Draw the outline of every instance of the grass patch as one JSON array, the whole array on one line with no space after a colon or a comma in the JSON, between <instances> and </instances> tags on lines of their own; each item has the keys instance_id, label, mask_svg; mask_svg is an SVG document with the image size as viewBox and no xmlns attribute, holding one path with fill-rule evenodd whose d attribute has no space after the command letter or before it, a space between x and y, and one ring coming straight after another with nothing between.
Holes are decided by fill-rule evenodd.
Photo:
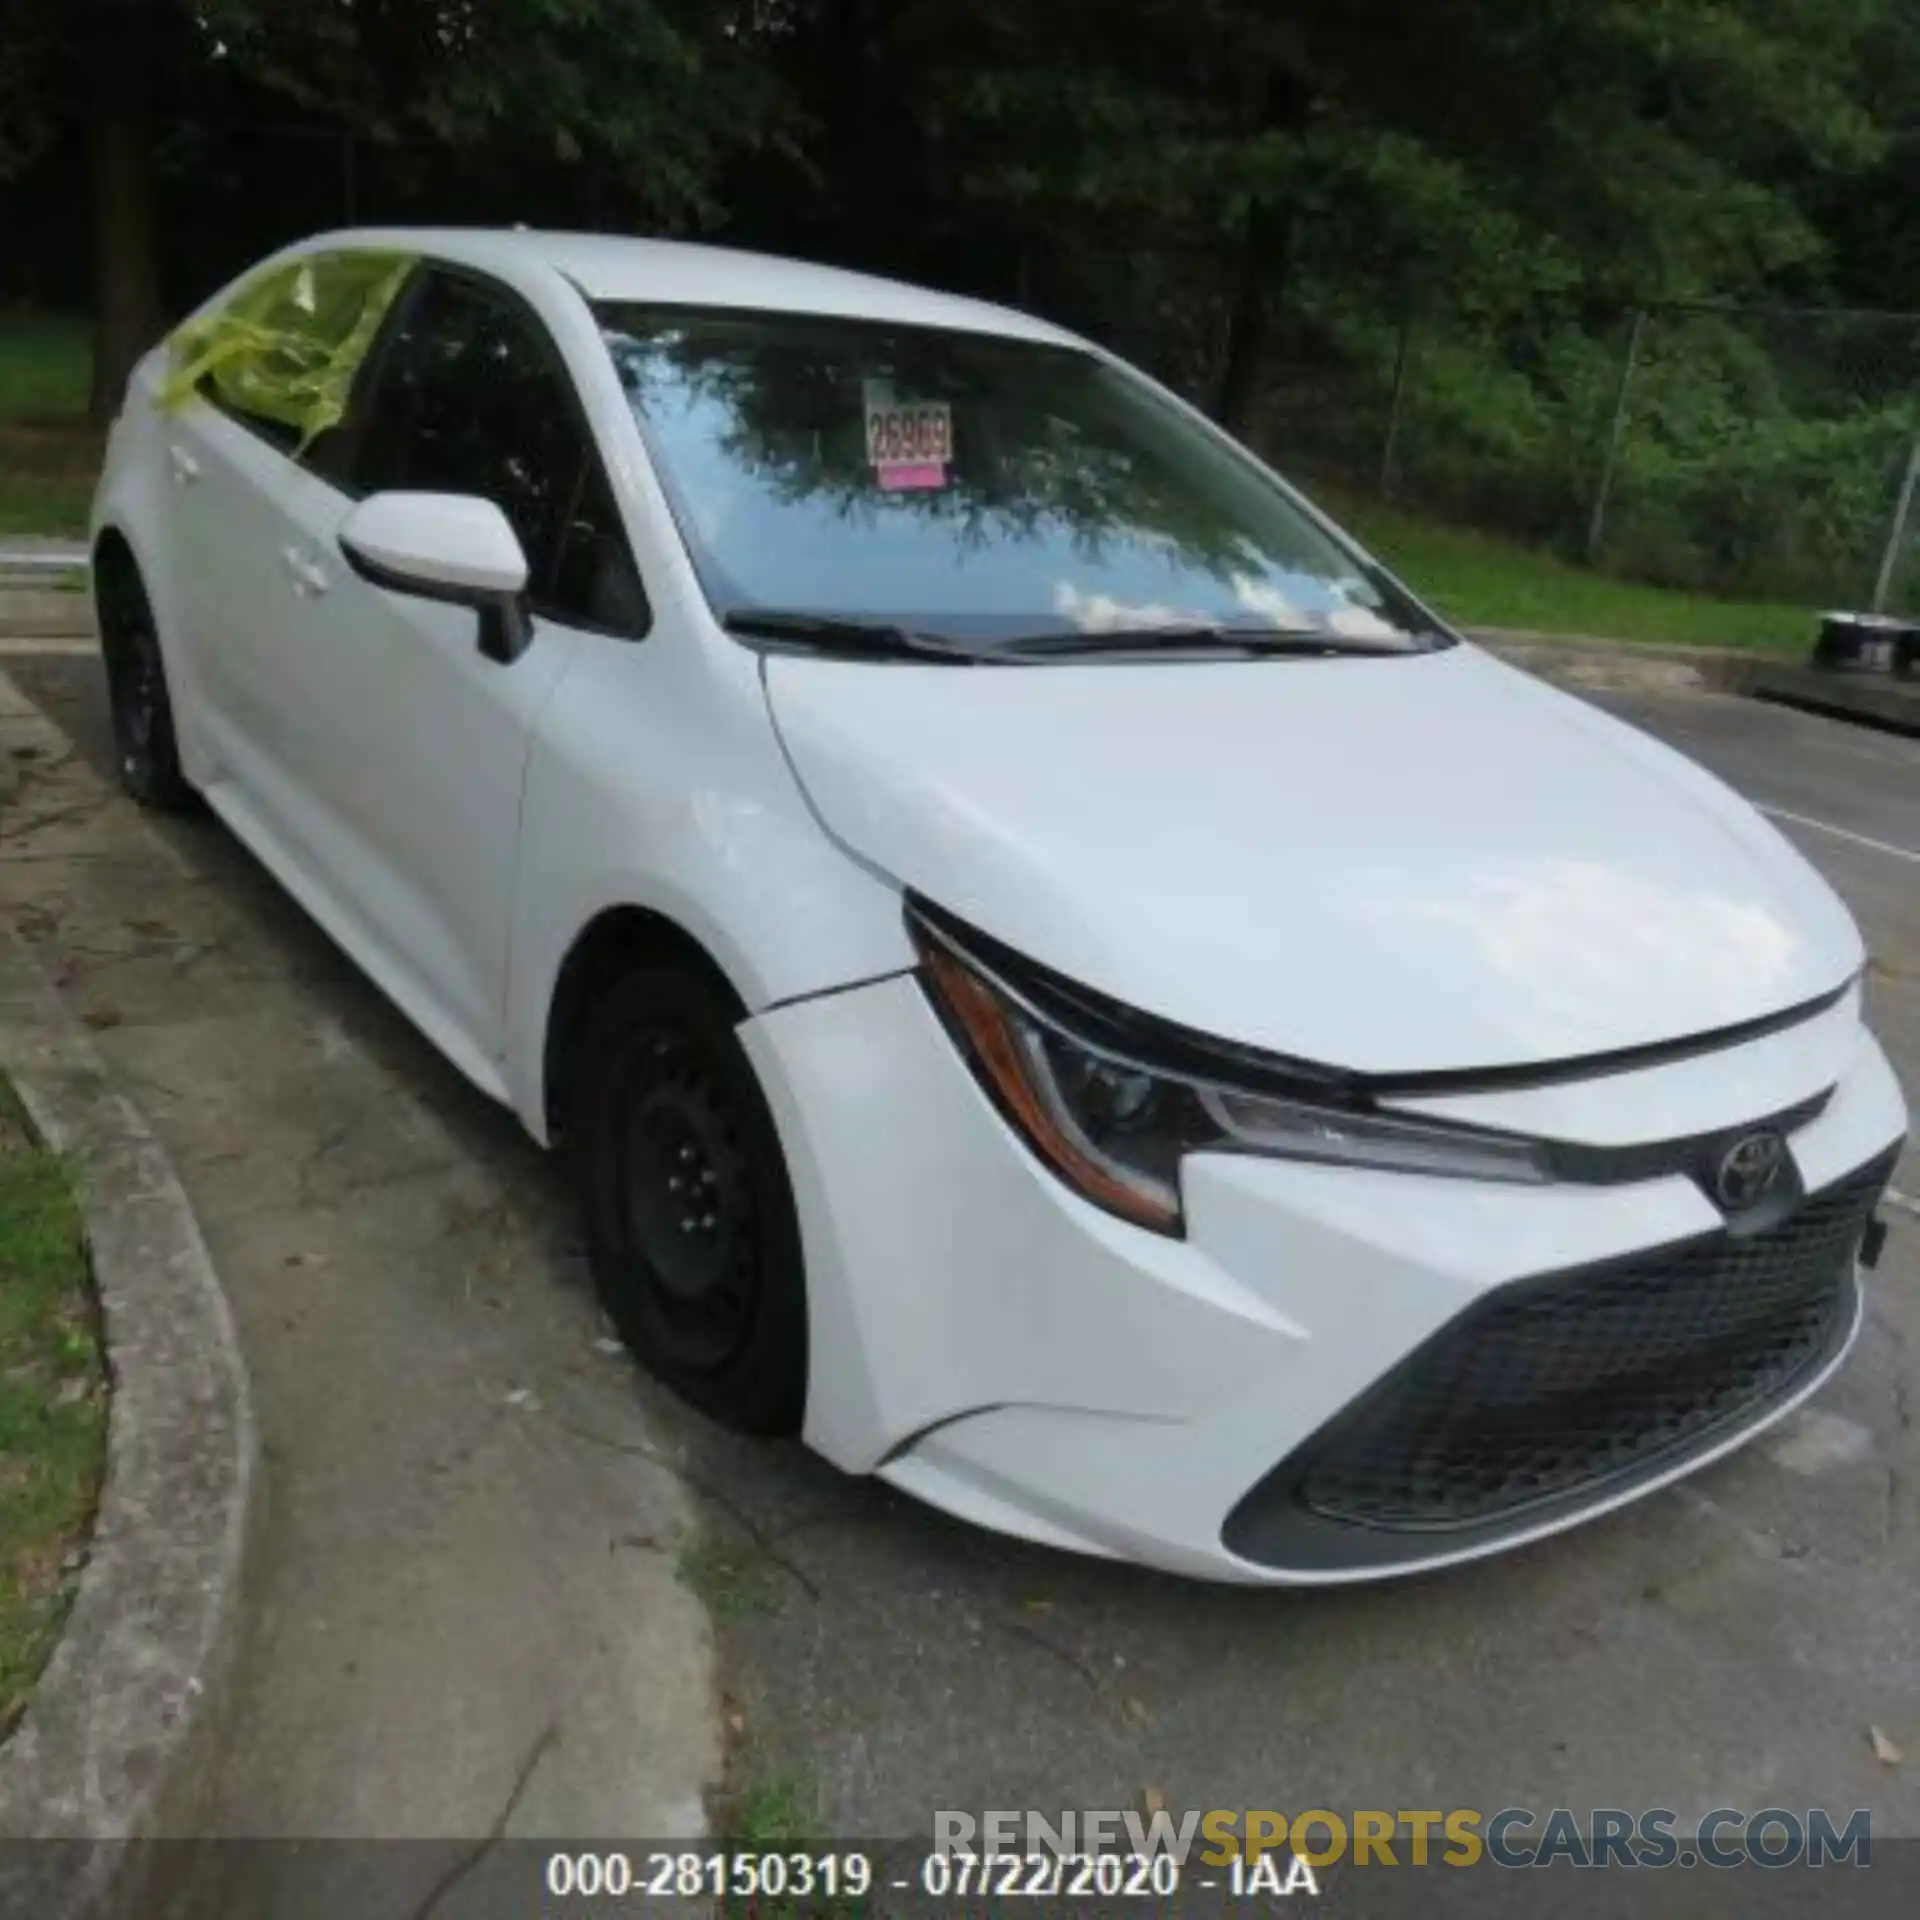
<instances>
[{"instance_id":1,"label":"grass patch","mask_svg":"<svg viewBox=\"0 0 1920 1920\"><path fill-rule=\"evenodd\" d=\"M1817 625L1814 609L1776 603L1738 601L1650 586L1581 567L1553 554L1487 533L1438 522L1323 484L1309 484L1309 493L1444 615L1458 625L1498 627L1637 642L1739 648L1771 653L1804 654L1811 646Z\"/></svg>"},{"instance_id":2,"label":"grass patch","mask_svg":"<svg viewBox=\"0 0 1920 1920\"><path fill-rule=\"evenodd\" d=\"M14 434L0 424L0 535L30 535L80 538L86 534L100 451L97 437L84 432L61 436L37 432L30 436Z\"/></svg>"},{"instance_id":3,"label":"grass patch","mask_svg":"<svg viewBox=\"0 0 1920 1920\"><path fill-rule=\"evenodd\" d=\"M726 1822L726 1842L742 1848L773 1850L817 1840L820 1824L817 1792L813 1781L801 1771L788 1771L761 1776L749 1782L733 1804Z\"/></svg>"},{"instance_id":4,"label":"grass patch","mask_svg":"<svg viewBox=\"0 0 1920 1920\"><path fill-rule=\"evenodd\" d=\"M83 535L102 450L102 438L85 420L91 377L92 329L87 321L63 317L0 315L0 535Z\"/></svg>"},{"instance_id":5,"label":"grass patch","mask_svg":"<svg viewBox=\"0 0 1920 1920\"><path fill-rule=\"evenodd\" d=\"M0 1084L0 1736L11 1730L54 1643L72 1594L75 1570L69 1558L87 1533L98 1497L105 1457L107 1413L105 1376L80 1218L68 1167L36 1147L6 1089Z\"/></svg>"},{"instance_id":6,"label":"grass patch","mask_svg":"<svg viewBox=\"0 0 1920 1920\"><path fill-rule=\"evenodd\" d=\"M716 1621L731 1622L773 1611L777 1605L776 1571L763 1555L747 1546L737 1546L702 1537L682 1550L675 1561L675 1577L699 1598Z\"/></svg>"},{"instance_id":7,"label":"grass patch","mask_svg":"<svg viewBox=\"0 0 1920 1920\"><path fill-rule=\"evenodd\" d=\"M91 382L92 324L73 317L35 315L0 315L0 421L61 421L85 416Z\"/></svg>"},{"instance_id":8,"label":"grass patch","mask_svg":"<svg viewBox=\"0 0 1920 1920\"><path fill-rule=\"evenodd\" d=\"M819 1857L823 1821L818 1783L806 1769L758 1775L740 1791L726 1811L719 1838L724 1846L738 1853ZM830 1893L817 1884L810 1893L744 1894L730 1892L722 1904L733 1920L850 1920L871 1911L868 1900L879 1897L877 1887L865 1898L842 1892Z\"/></svg>"}]
</instances>

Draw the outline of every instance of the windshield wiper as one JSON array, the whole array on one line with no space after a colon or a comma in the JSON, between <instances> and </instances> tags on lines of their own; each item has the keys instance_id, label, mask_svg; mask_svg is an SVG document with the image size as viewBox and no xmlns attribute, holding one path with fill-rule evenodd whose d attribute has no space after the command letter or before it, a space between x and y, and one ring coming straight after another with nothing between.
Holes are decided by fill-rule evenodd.
<instances>
[{"instance_id":1,"label":"windshield wiper","mask_svg":"<svg viewBox=\"0 0 1920 1920\"><path fill-rule=\"evenodd\" d=\"M1179 623L1095 631L1033 634L972 645L943 635L894 623L781 609L747 607L722 615L723 628L741 637L787 641L862 658L909 658L970 665L1027 664L1061 658L1185 651L1255 657L1397 656L1421 650L1417 645L1380 645L1316 629L1272 629L1198 623Z\"/></svg>"},{"instance_id":2,"label":"windshield wiper","mask_svg":"<svg viewBox=\"0 0 1920 1920\"><path fill-rule=\"evenodd\" d=\"M720 624L729 632L742 637L784 640L863 657L934 659L950 664L981 664L991 661L991 654L936 634L888 623L775 609L743 608L722 615Z\"/></svg>"},{"instance_id":3,"label":"windshield wiper","mask_svg":"<svg viewBox=\"0 0 1920 1920\"><path fill-rule=\"evenodd\" d=\"M1069 656L1185 650L1238 652L1248 655L1293 657L1366 656L1397 656L1417 649L1361 641L1316 629L1265 629L1195 623L1027 636L999 643L998 651L1027 659Z\"/></svg>"}]
</instances>

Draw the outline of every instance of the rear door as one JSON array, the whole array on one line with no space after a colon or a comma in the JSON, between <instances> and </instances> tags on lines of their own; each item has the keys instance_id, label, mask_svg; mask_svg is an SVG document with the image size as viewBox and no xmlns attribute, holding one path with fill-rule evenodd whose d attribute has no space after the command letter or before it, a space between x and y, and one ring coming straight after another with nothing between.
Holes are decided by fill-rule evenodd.
<instances>
[{"instance_id":1,"label":"rear door","mask_svg":"<svg viewBox=\"0 0 1920 1920\"><path fill-rule=\"evenodd\" d=\"M410 268L406 257L369 250L305 255L250 276L217 310L186 326L176 341L176 377L188 385L159 418L174 553L176 621L169 664L185 696L178 704L211 764L210 786L232 778L283 787L288 733L277 672L311 613L312 579L299 563L294 536L325 496L315 471L340 436L337 421L357 371Z\"/></svg>"},{"instance_id":2,"label":"rear door","mask_svg":"<svg viewBox=\"0 0 1920 1920\"><path fill-rule=\"evenodd\" d=\"M211 763L213 784L259 767L277 731L274 689L260 667L290 646L306 612L288 563L289 527L283 494L309 483L294 461L298 431L227 404L206 381L195 398L161 416L178 618L169 663L182 696L176 703Z\"/></svg>"}]
</instances>

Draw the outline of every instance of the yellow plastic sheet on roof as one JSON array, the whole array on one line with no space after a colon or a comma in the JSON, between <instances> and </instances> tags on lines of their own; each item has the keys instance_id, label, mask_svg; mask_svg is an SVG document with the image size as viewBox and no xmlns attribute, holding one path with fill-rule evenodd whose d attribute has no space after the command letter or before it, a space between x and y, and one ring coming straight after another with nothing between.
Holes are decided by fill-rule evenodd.
<instances>
[{"instance_id":1,"label":"yellow plastic sheet on roof","mask_svg":"<svg viewBox=\"0 0 1920 1920\"><path fill-rule=\"evenodd\" d=\"M300 259L271 269L245 285L222 309L178 329L172 340L172 368L161 396L162 407L179 407L209 380L218 398L236 410L280 423L298 432L301 449L342 419L353 378L415 263L415 257L386 252L352 251Z\"/></svg>"}]
</instances>

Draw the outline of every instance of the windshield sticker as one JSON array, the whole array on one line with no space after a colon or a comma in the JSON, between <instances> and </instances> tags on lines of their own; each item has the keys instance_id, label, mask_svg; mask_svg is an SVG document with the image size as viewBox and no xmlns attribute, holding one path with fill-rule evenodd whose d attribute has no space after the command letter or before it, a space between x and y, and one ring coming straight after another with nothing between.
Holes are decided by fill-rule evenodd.
<instances>
[{"instance_id":1,"label":"windshield sticker","mask_svg":"<svg viewBox=\"0 0 1920 1920\"><path fill-rule=\"evenodd\" d=\"M892 491L943 487L947 482L947 469L953 453L951 410L946 402L902 400L896 397L889 383L866 381L863 392L867 454L881 488Z\"/></svg>"}]
</instances>

